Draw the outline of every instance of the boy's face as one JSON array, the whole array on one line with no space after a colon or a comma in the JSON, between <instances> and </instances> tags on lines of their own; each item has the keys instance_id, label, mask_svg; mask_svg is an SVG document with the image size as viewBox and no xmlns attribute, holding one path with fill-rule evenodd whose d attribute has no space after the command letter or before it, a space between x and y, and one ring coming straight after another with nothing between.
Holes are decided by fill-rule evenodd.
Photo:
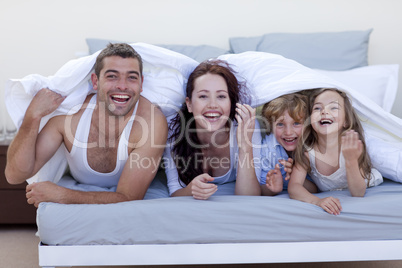
<instances>
[{"instance_id":1,"label":"boy's face","mask_svg":"<svg viewBox=\"0 0 402 268\"><path fill-rule=\"evenodd\" d=\"M273 125L273 132L276 139L281 146L288 152L292 152L297 148L298 139L302 132L303 122L296 122L289 114L287 109L281 116L277 118Z\"/></svg>"}]
</instances>

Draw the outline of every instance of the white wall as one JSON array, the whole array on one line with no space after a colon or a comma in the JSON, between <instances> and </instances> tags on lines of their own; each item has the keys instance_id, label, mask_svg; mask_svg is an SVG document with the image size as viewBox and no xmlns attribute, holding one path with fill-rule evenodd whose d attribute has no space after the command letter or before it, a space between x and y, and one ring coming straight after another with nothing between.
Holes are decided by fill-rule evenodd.
<instances>
[{"instance_id":1,"label":"white wall","mask_svg":"<svg viewBox=\"0 0 402 268\"><path fill-rule=\"evenodd\" d=\"M326 0L151 0L117 0L113 1L95 0L71 0L67 1L45 0L14 0L3 3L0 12L0 91L3 95L5 81L10 78L19 78L32 73L38 73L46 76L54 74L64 63L75 57L77 51L87 52L86 37L114 39L125 41L173 44L188 44L192 45L207 44L229 49L228 37L255 36L273 32L306 32L359 30L374 29L371 35L369 50L369 64L402 64L402 25L402 1L396 0ZM394 105L393 114L402 117L402 105ZM402 85L398 93L396 103L402 103ZM0 94L0 103L5 99Z\"/></svg>"}]
</instances>

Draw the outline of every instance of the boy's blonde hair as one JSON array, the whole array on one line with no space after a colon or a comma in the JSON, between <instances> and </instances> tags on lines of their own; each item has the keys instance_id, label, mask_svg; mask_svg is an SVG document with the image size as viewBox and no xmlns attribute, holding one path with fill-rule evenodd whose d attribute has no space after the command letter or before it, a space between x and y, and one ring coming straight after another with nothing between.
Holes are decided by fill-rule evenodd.
<instances>
[{"instance_id":1,"label":"boy's blonde hair","mask_svg":"<svg viewBox=\"0 0 402 268\"><path fill-rule=\"evenodd\" d=\"M286 111L288 111L289 115L297 122L303 123L306 117L307 113L307 96L302 92L294 93L281 96L263 105L261 112L264 120L264 124L268 132L271 132L273 123Z\"/></svg>"}]
</instances>

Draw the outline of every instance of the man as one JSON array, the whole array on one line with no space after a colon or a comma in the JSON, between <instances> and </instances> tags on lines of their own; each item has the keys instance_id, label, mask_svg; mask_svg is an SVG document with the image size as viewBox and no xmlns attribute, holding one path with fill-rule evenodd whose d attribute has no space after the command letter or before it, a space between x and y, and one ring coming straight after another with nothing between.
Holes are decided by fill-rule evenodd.
<instances>
[{"instance_id":1,"label":"man","mask_svg":"<svg viewBox=\"0 0 402 268\"><path fill-rule=\"evenodd\" d=\"M163 113L141 95L143 81L141 56L128 44L111 44L98 55L95 65L95 73L90 77L97 94L88 96L80 110L76 114L56 116L50 119L39 133L40 119L53 112L66 98L48 89L42 89L35 95L28 108L21 126L8 150L6 170L6 177L9 183L18 184L35 175L57 150L60 145L64 143L71 173L77 182L105 187L116 186L116 192L87 192L68 189L48 181L35 183L28 185L26 195L28 203L37 206L42 202L73 203L113 203L125 201L143 199L145 194L157 171L156 165L160 162L167 137L167 122ZM145 159L154 165L134 163L129 159Z\"/></svg>"}]
</instances>

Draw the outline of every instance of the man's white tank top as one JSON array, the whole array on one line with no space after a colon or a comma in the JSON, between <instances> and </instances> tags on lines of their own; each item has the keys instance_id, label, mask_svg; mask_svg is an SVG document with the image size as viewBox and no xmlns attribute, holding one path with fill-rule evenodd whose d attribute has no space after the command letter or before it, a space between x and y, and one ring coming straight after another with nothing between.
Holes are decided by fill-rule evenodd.
<instances>
[{"instance_id":1,"label":"man's white tank top","mask_svg":"<svg viewBox=\"0 0 402 268\"><path fill-rule=\"evenodd\" d=\"M132 115L129 121L123 130L119 140L117 154L117 159L115 169L109 173L103 173L93 170L89 165L87 159L87 148L93 146L99 146L96 144L88 144L88 139L93 111L96 105L96 94L91 99L82 115L78 124L71 152L66 151L66 156L71 174L76 181L83 184L95 185L102 187L112 187L117 185L126 162L128 158L128 146L129 138L132 126L138 106L138 101L135 107Z\"/></svg>"}]
</instances>

